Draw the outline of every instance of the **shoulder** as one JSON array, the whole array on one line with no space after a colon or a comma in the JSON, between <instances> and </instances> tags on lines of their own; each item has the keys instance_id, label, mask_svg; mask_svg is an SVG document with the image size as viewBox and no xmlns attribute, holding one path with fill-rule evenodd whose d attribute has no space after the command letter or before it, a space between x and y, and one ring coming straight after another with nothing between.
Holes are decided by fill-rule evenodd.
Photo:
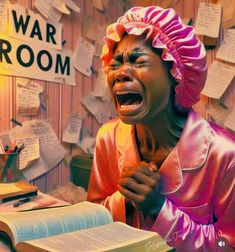
<instances>
[{"instance_id":1,"label":"shoulder","mask_svg":"<svg viewBox=\"0 0 235 252\"><path fill-rule=\"evenodd\" d=\"M106 123L102 125L99 129L96 137L98 138L96 139L99 139L107 137L109 135L113 135L121 121L120 120L119 118L115 118Z\"/></svg>"}]
</instances>

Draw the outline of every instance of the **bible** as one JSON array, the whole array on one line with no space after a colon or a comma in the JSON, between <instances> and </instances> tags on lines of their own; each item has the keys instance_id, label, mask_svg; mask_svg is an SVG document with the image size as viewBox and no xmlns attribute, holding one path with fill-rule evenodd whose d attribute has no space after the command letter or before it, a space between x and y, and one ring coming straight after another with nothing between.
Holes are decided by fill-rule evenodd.
<instances>
[{"instance_id":1,"label":"bible","mask_svg":"<svg viewBox=\"0 0 235 252\"><path fill-rule=\"evenodd\" d=\"M114 222L110 213L104 206L86 201L72 205L52 208L21 212L0 213L0 233L4 238L8 237L16 251L23 252L43 252L68 251L73 252L82 251L106 251L151 252L155 251L158 252L169 251L170 249L162 238L156 233L142 230L131 227L126 224L119 222Z\"/></svg>"}]
</instances>

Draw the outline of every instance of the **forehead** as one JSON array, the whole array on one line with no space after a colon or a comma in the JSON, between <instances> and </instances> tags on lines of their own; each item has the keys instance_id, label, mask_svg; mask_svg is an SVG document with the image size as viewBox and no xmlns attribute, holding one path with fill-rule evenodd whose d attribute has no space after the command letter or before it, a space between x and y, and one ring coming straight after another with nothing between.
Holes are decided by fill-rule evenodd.
<instances>
[{"instance_id":1,"label":"forehead","mask_svg":"<svg viewBox=\"0 0 235 252\"><path fill-rule=\"evenodd\" d=\"M145 41L145 36L143 35L139 36L131 35L125 35L117 45L115 50L115 54L125 53L133 51L137 51L150 50L150 46L148 42Z\"/></svg>"}]
</instances>

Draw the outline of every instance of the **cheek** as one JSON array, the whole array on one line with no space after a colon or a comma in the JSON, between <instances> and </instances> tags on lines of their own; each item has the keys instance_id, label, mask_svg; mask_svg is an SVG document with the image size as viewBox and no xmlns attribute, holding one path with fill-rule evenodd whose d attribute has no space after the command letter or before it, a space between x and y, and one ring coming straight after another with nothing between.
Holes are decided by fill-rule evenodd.
<instances>
[{"instance_id":1,"label":"cheek","mask_svg":"<svg viewBox=\"0 0 235 252\"><path fill-rule=\"evenodd\" d=\"M110 89L111 91L115 82L116 75L115 71L109 71L107 74L107 78L106 78L108 85Z\"/></svg>"}]
</instances>

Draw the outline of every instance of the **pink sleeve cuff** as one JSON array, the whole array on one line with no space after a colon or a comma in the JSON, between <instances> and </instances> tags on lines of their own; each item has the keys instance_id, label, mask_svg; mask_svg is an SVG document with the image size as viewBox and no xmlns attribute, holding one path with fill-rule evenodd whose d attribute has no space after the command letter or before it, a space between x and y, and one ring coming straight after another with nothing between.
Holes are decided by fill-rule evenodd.
<instances>
[{"instance_id":1,"label":"pink sleeve cuff","mask_svg":"<svg viewBox=\"0 0 235 252\"><path fill-rule=\"evenodd\" d=\"M153 231L158 233L166 240L168 236L174 228L177 222L180 215L180 210L175 206L166 198L161 210L156 220L152 226L151 231Z\"/></svg>"}]
</instances>

